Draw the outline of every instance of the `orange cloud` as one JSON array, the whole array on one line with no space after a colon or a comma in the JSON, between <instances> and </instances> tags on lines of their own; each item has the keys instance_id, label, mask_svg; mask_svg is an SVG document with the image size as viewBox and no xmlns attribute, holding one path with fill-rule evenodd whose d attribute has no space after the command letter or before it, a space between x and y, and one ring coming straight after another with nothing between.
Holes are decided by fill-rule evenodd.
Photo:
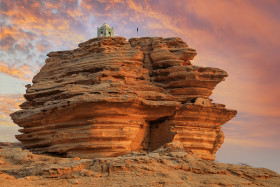
<instances>
[{"instance_id":1,"label":"orange cloud","mask_svg":"<svg viewBox=\"0 0 280 187\"><path fill-rule=\"evenodd\" d=\"M30 82L32 77L34 74L34 69L37 69L33 67L31 67L25 64L19 67L16 67L12 65L8 65L7 63L0 61L0 72L4 73L13 77L18 78L22 80L28 81ZM38 66L37 68L38 69Z\"/></svg>"},{"instance_id":2,"label":"orange cloud","mask_svg":"<svg viewBox=\"0 0 280 187\"><path fill-rule=\"evenodd\" d=\"M0 94L0 111L5 114L9 114L15 111L20 109L19 105L23 103L25 100L23 96L24 95L16 94Z\"/></svg>"},{"instance_id":3,"label":"orange cloud","mask_svg":"<svg viewBox=\"0 0 280 187\"><path fill-rule=\"evenodd\" d=\"M20 109L19 105L23 103L25 100L23 96L18 94L1 94L0 97L0 125L15 125L12 121L9 115L13 112Z\"/></svg>"},{"instance_id":4,"label":"orange cloud","mask_svg":"<svg viewBox=\"0 0 280 187\"><path fill-rule=\"evenodd\" d=\"M244 147L249 147L264 148L273 149L277 148L278 144L277 146L272 144L270 143L272 142L265 142L262 140L254 140L246 138L247 139L231 138L227 137L225 140L225 143L228 143L238 145Z\"/></svg>"},{"instance_id":5,"label":"orange cloud","mask_svg":"<svg viewBox=\"0 0 280 187\"><path fill-rule=\"evenodd\" d=\"M11 26L2 25L2 31L0 36L0 40L1 39L8 36L12 36L17 42L23 39L29 39L26 33L31 32L36 33L38 37L51 37L50 39L54 41L60 41L63 39L67 39L67 43L71 41L77 44L80 40L85 40L84 36L71 31L71 22L79 16L83 15L83 10L77 10L74 2L69 2L61 3L63 2L37 1L30 2L28 1L7 1L3 2L7 8L2 10L1 13L5 18L10 20ZM68 9L65 9L66 4Z\"/></svg>"},{"instance_id":6,"label":"orange cloud","mask_svg":"<svg viewBox=\"0 0 280 187\"><path fill-rule=\"evenodd\" d=\"M0 65L0 72L4 72L3 73L17 77L23 77L24 75L25 74L18 69L16 69L12 67L7 67L3 65Z\"/></svg>"}]
</instances>

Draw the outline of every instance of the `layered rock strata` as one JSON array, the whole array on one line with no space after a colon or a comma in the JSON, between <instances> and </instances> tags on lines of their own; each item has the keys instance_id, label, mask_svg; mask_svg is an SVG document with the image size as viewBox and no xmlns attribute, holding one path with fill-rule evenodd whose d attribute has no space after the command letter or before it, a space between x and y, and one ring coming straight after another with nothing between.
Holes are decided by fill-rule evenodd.
<instances>
[{"instance_id":1,"label":"layered rock strata","mask_svg":"<svg viewBox=\"0 0 280 187\"><path fill-rule=\"evenodd\" d=\"M133 38L128 41L122 37L104 37L102 38L95 38L83 43L79 44L79 48L73 50L52 52L48 54L48 58L45 65L33 79L33 85L27 85L27 90L25 95L26 101L20 106L22 110L11 114L12 120L22 128L16 138L21 141L24 147L36 152L49 152L84 158L115 156L126 154L137 150L152 151L169 142L176 141L182 142L185 148L191 150L203 159L214 160L216 152L223 142L224 136L221 130L221 126L236 115L236 111L226 109L224 105L212 103L209 97L216 85L229 75L224 71L216 68L193 66L190 61L196 56L196 51L188 47L186 43L179 38L163 38L157 37Z\"/></svg>"},{"instance_id":2,"label":"layered rock strata","mask_svg":"<svg viewBox=\"0 0 280 187\"><path fill-rule=\"evenodd\" d=\"M30 151L19 148L13 148L7 147L0 151L0 178L1 186L5 187L16 186L32 187L43 186L76 186L80 187L105 186L136 186L166 186L171 187L184 186L190 187L205 186L258 186L273 187L280 186L280 174L264 168L253 168L244 163L239 165L218 163L207 160L202 160L195 155L184 149L180 142L175 141L164 146L152 152L146 153L133 152L133 153L117 157L99 158L91 159L69 158L65 158L43 155L32 154Z\"/></svg>"}]
</instances>

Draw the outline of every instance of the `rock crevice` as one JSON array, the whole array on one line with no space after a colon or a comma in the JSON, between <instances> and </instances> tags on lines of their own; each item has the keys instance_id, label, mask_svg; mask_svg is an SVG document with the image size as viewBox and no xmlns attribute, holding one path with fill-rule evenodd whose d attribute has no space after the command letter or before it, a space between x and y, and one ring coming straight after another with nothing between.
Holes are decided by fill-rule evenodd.
<instances>
[{"instance_id":1,"label":"rock crevice","mask_svg":"<svg viewBox=\"0 0 280 187\"><path fill-rule=\"evenodd\" d=\"M20 134L15 137L22 142L25 148L41 153L46 152L64 154L68 156L86 158L116 156L139 150L149 151L154 150L166 143L174 141L181 141L185 149L190 149L200 157L205 159L214 160L216 152L223 142L224 135L221 130L221 126L236 115L236 111L226 109L224 105L214 103L208 98L217 84L222 81L228 76L226 72L217 68L195 66L190 63L197 53L179 38L167 38L155 37L133 38L128 41L122 37L103 37L92 39L86 42L79 44L79 48L73 50L52 52L48 54L49 58L38 74L32 79L33 85L28 85L25 96L26 100L21 106L21 110L11 114L13 121L21 127Z\"/></svg>"}]
</instances>

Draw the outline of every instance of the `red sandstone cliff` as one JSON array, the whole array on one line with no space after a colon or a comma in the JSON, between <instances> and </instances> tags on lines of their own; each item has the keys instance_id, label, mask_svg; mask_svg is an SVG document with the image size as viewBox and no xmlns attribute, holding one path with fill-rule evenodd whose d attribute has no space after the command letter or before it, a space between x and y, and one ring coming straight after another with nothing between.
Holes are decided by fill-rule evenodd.
<instances>
[{"instance_id":1,"label":"red sandstone cliff","mask_svg":"<svg viewBox=\"0 0 280 187\"><path fill-rule=\"evenodd\" d=\"M24 147L39 153L47 152L65 154L72 157L91 158L123 155L137 150L152 151L169 142L176 141L181 141L185 149L189 149L201 158L214 160L216 152L223 142L224 136L220 127L236 115L236 111L227 109L221 104L212 103L209 97L216 85L228 76L226 72L217 68L194 66L190 61L196 56L196 51L190 48L179 38L134 38L127 41L122 37L107 37L105 38L95 38L83 43L79 44L79 48L73 50L53 52L49 53L45 65L33 79L33 85L28 85L25 96L26 100L21 106L21 110L11 114L13 121L21 127L22 134L15 136L22 143Z\"/></svg>"}]
</instances>

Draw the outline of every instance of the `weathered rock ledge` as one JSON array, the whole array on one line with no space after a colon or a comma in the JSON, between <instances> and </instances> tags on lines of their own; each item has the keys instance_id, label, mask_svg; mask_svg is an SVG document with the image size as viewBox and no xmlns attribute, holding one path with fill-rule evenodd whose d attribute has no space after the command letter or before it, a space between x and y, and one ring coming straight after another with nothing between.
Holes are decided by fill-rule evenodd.
<instances>
[{"instance_id":1,"label":"weathered rock ledge","mask_svg":"<svg viewBox=\"0 0 280 187\"><path fill-rule=\"evenodd\" d=\"M79 48L73 50L52 52L48 54L49 58L38 74L33 79L33 85L27 85L27 90L25 95L26 101L21 106L21 110L11 114L12 120L22 128L16 138L23 143L23 147L38 153L48 153L65 154L71 157L89 158L118 156L141 150L149 152L158 148L166 143L174 141L181 141L185 149L189 149L203 159L214 160L216 152L223 142L224 136L220 127L236 115L236 111L227 109L221 104L214 103L208 98L217 84L222 81L228 76L226 72L216 68L195 66L190 64L196 54L195 50L188 47L186 43L179 38L163 38L157 37L133 38L128 41L122 37L105 37L101 38L95 38L83 43L79 44Z\"/></svg>"},{"instance_id":2,"label":"weathered rock ledge","mask_svg":"<svg viewBox=\"0 0 280 187\"><path fill-rule=\"evenodd\" d=\"M172 142L150 153L142 152L133 152L130 154L117 157L97 158L93 159L67 158L62 158L50 156L33 154L27 150L23 150L20 148L9 148L0 149L0 186L83 186L152 186L215 186L280 186L280 175L270 170L263 168L253 168L249 166L217 163L199 158L194 154L184 148L180 142Z\"/></svg>"}]
</instances>

